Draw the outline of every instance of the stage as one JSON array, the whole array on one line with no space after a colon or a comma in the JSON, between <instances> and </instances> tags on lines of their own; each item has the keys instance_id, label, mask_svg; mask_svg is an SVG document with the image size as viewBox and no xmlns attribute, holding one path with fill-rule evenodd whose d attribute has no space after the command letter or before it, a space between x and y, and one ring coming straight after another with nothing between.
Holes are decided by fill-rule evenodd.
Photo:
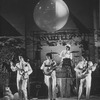
<instances>
[{"instance_id":1,"label":"stage","mask_svg":"<svg viewBox=\"0 0 100 100\"><path fill-rule=\"evenodd\" d=\"M71 97L69 98L56 98L56 100L77 100L77 97ZM90 96L90 100L100 100L100 96ZM43 99L34 98L30 99L27 100L50 100L48 99ZM86 100L85 96L84 98L83 96L81 100ZM0 100L4 100L5 99L0 99ZM6 100L8 100L7 98ZM16 100L18 100L17 98Z\"/></svg>"},{"instance_id":2,"label":"stage","mask_svg":"<svg viewBox=\"0 0 100 100\"><path fill-rule=\"evenodd\" d=\"M58 98L55 100L77 100L77 97L71 97L69 98ZM100 100L100 96L92 96L91 95L90 100ZM32 98L34 99L29 99L32 100L50 100L48 99L42 99ZM86 100L86 98L84 97L80 100Z\"/></svg>"}]
</instances>

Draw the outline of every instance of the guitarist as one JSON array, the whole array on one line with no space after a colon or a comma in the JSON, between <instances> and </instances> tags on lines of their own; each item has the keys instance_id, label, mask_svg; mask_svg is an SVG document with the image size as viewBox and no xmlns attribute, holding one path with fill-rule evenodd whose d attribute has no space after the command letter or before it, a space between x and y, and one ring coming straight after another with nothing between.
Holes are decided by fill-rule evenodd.
<instances>
[{"instance_id":1,"label":"guitarist","mask_svg":"<svg viewBox=\"0 0 100 100\"><path fill-rule=\"evenodd\" d=\"M14 66L13 62L10 62L11 67L12 71L17 71L17 87L19 95L19 99L22 100L27 100L27 82L29 78L29 76L32 72L32 69L29 63L24 61L24 58L21 56L19 56L19 62L15 64L17 65ZM22 95L23 93L23 97Z\"/></svg>"},{"instance_id":2,"label":"guitarist","mask_svg":"<svg viewBox=\"0 0 100 100\"><path fill-rule=\"evenodd\" d=\"M90 93L91 87L91 82L92 76L91 78L92 71L95 71L97 64L92 65L94 64L90 61L86 61L82 56L82 59L77 65L74 70L76 71L76 79L78 83L79 81L78 88L78 100L80 100L80 99L82 95L83 89L85 86L86 90L86 100L89 100Z\"/></svg>"},{"instance_id":3,"label":"guitarist","mask_svg":"<svg viewBox=\"0 0 100 100\"><path fill-rule=\"evenodd\" d=\"M54 66L55 67L56 66L56 62L52 59L52 57L51 53L47 53L46 55L46 59L48 59L44 61L41 67L42 71L43 69L44 75L44 81L48 88L48 98L51 100L56 100L56 91L55 93L56 85L56 74L55 70L51 71L52 73L48 75L44 73L47 71L49 71L47 70Z\"/></svg>"}]
</instances>

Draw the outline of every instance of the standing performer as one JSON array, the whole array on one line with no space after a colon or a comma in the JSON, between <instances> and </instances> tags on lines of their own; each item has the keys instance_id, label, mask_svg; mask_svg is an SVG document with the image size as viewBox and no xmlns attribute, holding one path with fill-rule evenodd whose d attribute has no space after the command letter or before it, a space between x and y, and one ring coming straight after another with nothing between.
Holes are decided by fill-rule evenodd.
<instances>
[{"instance_id":1,"label":"standing performer","mask_svg":"<svg viewBox=\"0 0 100 100\"><path fill-rule=\"evenodd\" d=\"M19 62L15 64L17 65L14 66L13 62L10 62L12 71L17 71L17 87L19 95L19 99L22 100L27 100L27 82L29 78L29 76L32 72L32 69L29 63L24 61L24 58L21 56L19 56ZM21 94L22 91L23 97Z\"/></svg>"},{"instance_id":2,"label":"standing performer","mask_svg":"<svg viewBox=\"0 0 100 100\"><path fill-rule=\"evenodd\" d=\"M97 64L95 62L94 66L93 63L90 61L86 61L82 56L82 62L81 60L75 68L76 74L77 79L79 80L78 91L78 100L80 100L81 96L82 96L83 88L86 87L86 100L89 100L90 93L91 87L91 82L92 76L91 78L92 70L93 72L96 68Z\"/></svg>"},{"instance_id":3,"label":"standing performer","mask_svg":"<svg viewBox=\"0 0 100 100\"><path fill-rule=\"evenodd\" d=\"M56 87L56 73L54 69L56 68L56 63L52 58L52 57L51 53L47 53L46 55L46 59L48 59L44 61L41 67L41 68L44 72L45 77L44 78L45 83L48 87L48 98L51 100L56 100L56 91L55 93Z\"/></svg>"},{"instance_id":4,"label":"standing performer","mask_svg":"<svg viewBox=\"0 0 100 100\"><path fill-rule=\"evenodd\" d=\"M77 65L76 65L74 69L76 73L76 91L78 95L78 93L80 81L80 79L78 73L77 68L80 67L79 70L80 68L84 68L85 65L86 67L87 62L83 56L80 58L80 60Z\"/></svg>"}]
</instances>

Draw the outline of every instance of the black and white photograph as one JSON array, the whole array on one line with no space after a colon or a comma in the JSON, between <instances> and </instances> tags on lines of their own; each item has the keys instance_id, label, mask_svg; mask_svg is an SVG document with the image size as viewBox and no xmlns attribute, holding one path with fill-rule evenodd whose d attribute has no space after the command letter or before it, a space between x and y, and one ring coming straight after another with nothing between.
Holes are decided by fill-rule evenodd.
<instances>
[{"instance_id":1,"label":"black and white photograph","mask_svg":"<svg viewBox=\"0 0 100 100\"><path fill-rule=\"evenodd\" d=\"M100 100L100 0L0 0L0 100Z\"/></svg>"}]
</instances>

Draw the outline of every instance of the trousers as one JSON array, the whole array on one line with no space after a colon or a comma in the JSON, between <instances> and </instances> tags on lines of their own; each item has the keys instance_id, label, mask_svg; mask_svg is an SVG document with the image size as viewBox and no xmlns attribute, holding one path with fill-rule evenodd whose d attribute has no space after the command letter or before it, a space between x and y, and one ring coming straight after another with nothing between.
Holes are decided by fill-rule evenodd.
<instances>
[{"instance_id":1,"label":"trousers","mask_svg":"<svg viewBox=\"0 0 100 100\"><path fill-rule=\"evenodd\" d=\"M19 95L19 99L22 100L27 100L27 85L28 79L22 80L24 79L17 79L17 87Z\"/></svg>"},{"instance_id":2,"label":"trousers","mask_svg":"<svg viewBox=\"0 0 100 100\"><path fill-rule=\"evenodd\" d=\"M44 80L44 81L48 88L48 98L53 99L57 98L56 97L56 72L54 70L51 75L52 76L49 76L45 75Z\"/></svg>"},{"instance_id":3,"label":"trousers","mask_svg":"<svg viewBox=\"0 0 100 100\"><path fill-rule=\"evenodd\" d=\"M80 100L84 87L86 88L86 100L89 100L91 87L91 78L92 80L91 75L90 73L86 78L80 80L80 82L78 94L78 100Z\"/></svg>"}]
</instances>

